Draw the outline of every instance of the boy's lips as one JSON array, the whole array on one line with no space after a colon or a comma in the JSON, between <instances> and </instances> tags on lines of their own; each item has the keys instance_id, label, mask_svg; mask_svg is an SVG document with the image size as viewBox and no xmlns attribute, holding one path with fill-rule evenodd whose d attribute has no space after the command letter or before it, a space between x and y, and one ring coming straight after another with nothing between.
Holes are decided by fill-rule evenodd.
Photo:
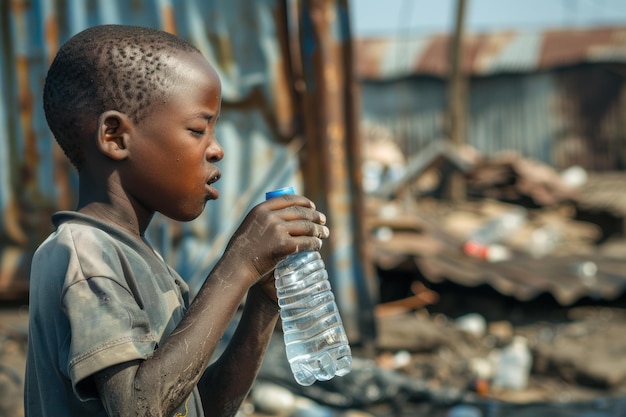
<instances>
[{"instance_id":1,"label":"boy's lips","mask_svg":"<svg viewBox=\"0 0 626 417\"><path fill-rule=\"evenodd\" d=\"M207 182L207 185L210 185L218 181L221 177L221 173L218 169L209 179Z\"/></svg>"},{"instance_id":2,"label":"boy's lips","mask_svg":"<svg viewBox=\"0 0 626 417\"><path fill-rule=\"evenodd\" d=\"M219 191L215 188L207 184L207 191L208 199L213 200L217 200L219 197Z\"/></svg>"},{"instance_id":3,"label":"boy's lips","mask_svg":"<svg viewBox=\"0 0 626 417\"><path fill-rule=\"evenodd\" d=\"M217 199L219 196L219 191L211 185L218 181L221 177L221 175L220 171L217 171L214 175L210 177L206 184L207 191L211 199Z\"/></svg>"}]
</instances>

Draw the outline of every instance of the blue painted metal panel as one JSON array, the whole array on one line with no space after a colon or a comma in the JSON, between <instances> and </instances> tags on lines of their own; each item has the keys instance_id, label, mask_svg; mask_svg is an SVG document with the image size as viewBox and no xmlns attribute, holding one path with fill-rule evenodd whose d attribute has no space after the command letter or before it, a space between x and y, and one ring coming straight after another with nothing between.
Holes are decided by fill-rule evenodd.
<instances>
[{"instance_id":1,"label":"blue painted metal panel","mask_svg":"<svg viewBox=\"0 0 626 417\"><path fill-rule=\"evenodd\" d=\"M36 214L44 218L59 207L56 169L65 170L70 182L72 199L75 199L76 186L75 172L54 157L55 143L48 130L41 106L41 91L47 65L59 44L88 26L105 23L120 23L162 27L172 14L181 36L191 40L204 50L206 55L220 62L220 71L225 87L224 102L235 101L246 97L250 90L259 85L268 95L272 93L273 64L279 59L276 37L271 16L276 5L274 1L253 2L252 7L244 7L241 1L202 2L198 1L68 1L64 10L56 8L62 4L49 1L13 2L3 15L2 38L0 129L2 134L0 141L0 205L4 221L0 231L3 236L14 230L21 230L35 243L49 231L50 225L45 220L28 221L18 217L12 208L19 204L19 212ZM193 283L202 281L185 266L199 263L198 259L214 259L223 247L211 244L209 256L205 251L175 251L168 247L174 234L179 232L193 240L223 243L223 235L233 229L240 219L231 217L234 207L240 207L239 214L253 203L260 201L265 190L279 184L290 183L299 186L295 154L275 144L266 119L260 116L260 109L251 109L246 112L224 110L217 134L227 153L223 163L224 177L218 186L222 192L222 198L210 206L206 214L192 223L174 227L163 227L164 221L157 221L149 233L155 236L168 260L181 267ZM211 265L203 260L203 268L198 274L206 275ZM22 242L19 246L27 256L30 244ZM226 40L231 53L229 61L223 60L227 55ZM246 14L247 24L241 26L241 14ZM205 22L215 22L215 27L209 27ZM263 178L263 183L250 181ZM275 175L271 170L281 167ZM23 259L24 268L29 260Z\"/></svg>"},{"instance_id":2,"label":"blue painted metal panel","mask_svg":"<svg viewBox=\"0 0 626 417\"><path fill-rule=\"evenodd\" d=\"M41 104L41 92L47 67L59 45L81 30L96 24L116 23L149 26L176 32L199 47L208 58L215 63L223 83L224 108L216 133L225 150L225 157L221 164L224 175L216 185L221 194L220 200L210 203L201 217L190 223L178 224L157 216L147 233L171 264L176 266L195 289L199 287L223 250L228 239L250 207L262 200L266 190L290 184L302 191L296 148L278 144L286 139L276 137L276 128L265 114L275 111L276 95L285 93L276 88L276 64L281 58L274 18L278 1L248 1L116 0L55 2L51 0L12 1L10 7L3 5L1 37L2 63L0 70L0 163L0 214L4 222L0 223L0 242L15 241L16 229L29 239L15 243L22 256L18 266L26 271L33 248L50 232L49 214L61 208L71 208L77 192L75 172L63 160L47 127ZM241 109L229 108L244 100L256 89L262 92L263 99ZM10 281L17 267L0 259L3 273L0 283ZM59 189L69 185L58 183L64 179L69 182L70 201L68 207L61 207Z\"/></svg>"}]
</instances>

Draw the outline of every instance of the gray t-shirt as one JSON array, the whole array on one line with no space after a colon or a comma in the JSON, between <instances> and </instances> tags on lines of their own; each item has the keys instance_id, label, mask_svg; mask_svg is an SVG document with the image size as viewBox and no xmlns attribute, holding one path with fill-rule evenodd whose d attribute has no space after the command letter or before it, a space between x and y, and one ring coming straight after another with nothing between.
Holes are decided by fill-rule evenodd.
<instances>
[{"instance_id":1,"label":"gray t-shirt","mask_svg":"<svg viewBox=\"0 0 626 417\"><path fill-rule=\"evenodd\" d=\"M189 303L188 286L175 271L168 267L159 255L123 229L75 212L59 212L52 217L56 230L40 245L33 258L30 281L29 334L25 396L26 417L53 416L106 416L92 377L97 372L113 365L139 359L147 359L170 334L181 320ZM200 398L196 388L187 402L188 416L203 416ZM177 412L185 414L184 403Z\"/></svg>"}]
</instances>

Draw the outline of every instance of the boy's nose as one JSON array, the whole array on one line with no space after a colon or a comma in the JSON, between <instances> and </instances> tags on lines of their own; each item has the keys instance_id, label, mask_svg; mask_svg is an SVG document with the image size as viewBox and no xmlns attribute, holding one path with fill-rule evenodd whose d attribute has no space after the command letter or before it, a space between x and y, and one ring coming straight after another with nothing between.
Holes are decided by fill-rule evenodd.
<instances>
[{"instance_id":1,"label":"boy's nose","mask_svg":"<svg viewBox=\"0 0 626 417\"><path fill-rule=\"evenodd\" d=\"M224 155L224 150L217 140L213 140L211 144L207 149L207 160L210 162L217 162L223 159Z\"/></svg>"}]
</instances>

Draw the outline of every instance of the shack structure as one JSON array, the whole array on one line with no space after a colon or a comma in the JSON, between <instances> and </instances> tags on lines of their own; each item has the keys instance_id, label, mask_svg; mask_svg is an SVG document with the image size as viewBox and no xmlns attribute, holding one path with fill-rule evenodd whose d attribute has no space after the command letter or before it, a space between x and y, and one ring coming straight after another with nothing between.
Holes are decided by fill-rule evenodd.
<instances>
[{"instance_id":1,"label":"shack structure","mask_svg":"<svg viewBox=\"0 0 626 417\"><path fill-rule=\"evenodd\" d=\"M467 34L464 39L462 69L468 81L466 147L454 148L446 127L448 62L451 34L395 39L357 39L355 65L362 95L362 130L367 141L385 141L398 148L407 161L403 173L380 183L378 189L370 191L371 252L383 284L396 285L405 277L432 287L450 282L463 288L489 287L504 295L525 303L546 296L561 305L571 305L582 300L617 300L626 290L624 271L624 211L619 206L619 189L609 184L623 183L626 145L626 27L599 27L593 28ZM495 262L468 255L463 248L475 228L517 206L523 206L525 224L504 242L510 256ZM461 171L466 183L468 201L460 204L445 200L445 193L433 194L442 184L431 184L429 192L419 184L433 181L428 171L437 164L438 176L435 181L444 182L451 171ZM421 295L407 285L394 293L406 295L408 304ZM579 185L568 184L562 173L582 173L585 178ZM544 243L552 247L543 254L536 253ZM392 290L382 288L381 296Z\"/></svg>"},{"instance_id":2,"label":"shack structure","mask_svg":"<svg viewBox=\"0 0 626 417\"><path fill-rule=\"evenodd\" d=\"M469 33L464 36L462 70L468 81L467 102L467 129L465 142L488 156L510 148L518 151L525 157L535 159L561 170L576 164L588 170L619 170L625 166L626 122L626 27L597 27L587 28ZM448 52L451 42L451 34L398 38L364 38L356 40L355 66L362 93L362 118L372 124L382 125L390 132L409 158L432 141L449 137L446 126L447 78L449 73Z\"/></svg>"}]
</instances>

